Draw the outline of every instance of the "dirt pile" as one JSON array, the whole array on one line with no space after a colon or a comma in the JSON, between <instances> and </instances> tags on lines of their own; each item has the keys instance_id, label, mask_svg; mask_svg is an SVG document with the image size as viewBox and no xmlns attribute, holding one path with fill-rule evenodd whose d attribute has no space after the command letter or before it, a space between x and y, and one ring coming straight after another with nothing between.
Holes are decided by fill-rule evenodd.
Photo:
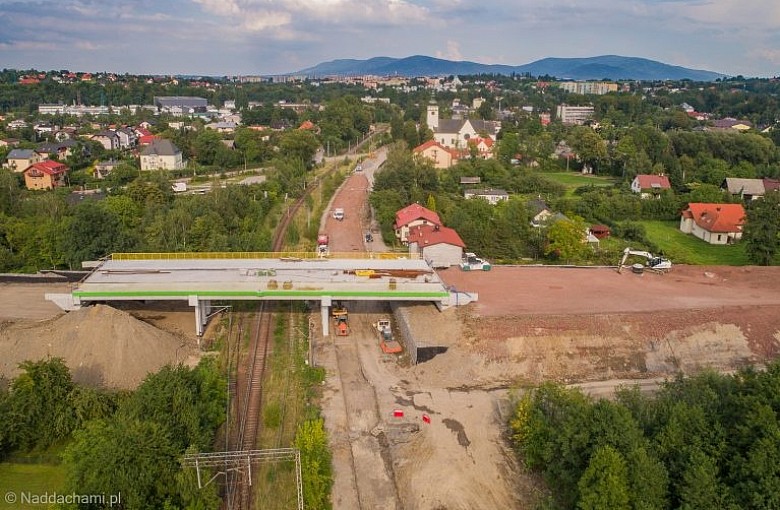
<instances>
[{"instance_id":1,"label":"dirt pile","mask_svg":"<svg viewBox=\"0 0 780 510\"><path fill-rule=\"evenodd\" d=\"M105 305L95 305L42 322L19 321L0 324L0 375L13 379L19 372L18 364L26 360L38 360L50 357L62 357L69 367L75 381L85 384L114 388L134 388L150 373L157 372L163 365L176 363L195 364L198 358L198 350L195 341L160 330L124 312Z\"/></svg>"}]
</instances>

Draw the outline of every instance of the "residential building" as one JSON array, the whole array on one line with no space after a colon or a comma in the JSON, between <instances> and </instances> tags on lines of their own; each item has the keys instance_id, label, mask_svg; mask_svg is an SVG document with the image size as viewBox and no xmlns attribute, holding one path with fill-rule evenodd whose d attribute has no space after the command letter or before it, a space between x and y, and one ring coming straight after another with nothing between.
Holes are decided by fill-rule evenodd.
<instances>
[{"instance_id":1,"label":"residential building","mask_svg":"<svg viewBox=\"0 0 780 510\"><path fill-rule=\"evenodd\" d=\"M144 148L140 156L140 165L142 171L153 170L173 170L185 168L185 164L182 156L182 152L169 140L165 139L156 139Z\"/></svg>"},{"instance_id":2,"label":"residential building","mask_svg":"<svg viewBox=\"0 0 780 510\"><path fill-rule=\"evenodd\" d=\"M745 120L738 120L733 118L727 117L728 118L713 120L711 128L719 130L730 130L745 131L749 130L753 128L752 122Z\"/></svg>"},{"instance_id":3,"label":"residential building","mask_svg":"<svg viewBox=\"0 0 780 510\"><path fill-rule=\"evenodd\" d=\"M456 231L447 227L436 225L418 225L410 230L408 236L409 255L419 255L434 268L444 268L459 264L463 256L465 244Z\"/></svg>"},{"instance_id":4,"label":"residential building","mask_svg":"<svg viewBox=\"0 0 780 510\"><path fill-rule=\"evenodd\" d=\"M138 138L136 134L133 129L125 127L126 128L119 128L114 131L118 139L119 149L126 150L132 148L136 146L138 142Z\"/></svg>"},{"instance_id":5,"label":"residential building","mask_svg":"<svg viewBox=\"0 0 780 510\"><path fill-rule=\"evenodd\" d=\"M206 129L211 129L221 133L231 134L235 132L237 125L235 122L215 122L204 125Z\"/></svg>"},{"instance_id":6,"label":"residential building","mask_svg":"<svg viewBox=\"0 0 780 510\"><path fill-rule=\"evenodd\" d=\"M41 160L49 159L53 157L64 159L72 156L77 150L86 151L86 149L78 140L67 139L60 142L44 143L38 146L34 151L41 155Z\"/></svg>"},{"instance_id":7,"label":"residential building","mask_svg":"<svg viewBox=\"0 0 780 510\"><path fill-rule=\"evenodd\" d=\"M592 106L578 106L558 105L556 112L556 118L564 124L571 125L582 125L586 122L593 119L595 112L595 108Z\"/></svg>"},{"instance_id":8,"label":"residential building","mask_svg":"<svg viewBox=\"0 0 780 510\"><path fill-rule=\"evenodd\" d=\"M27 188L31 190L52 189L56 187L65 185L65 178L68 171L68 167L62 163L51 160L46 160L34 164L26 168L24 171L25 184Z\"/></svg>"},{"instance_id":9,"label":"residential building","mask_svg":"<svg viewBox=\"0 0 780 510\"><path fill-rule=\"evenodd\" d=\"M437 213L436 213L416 203L408 206L396 212L394 227L396 237L403 243L407 243L408 233L413 227L429 225L442 227L441 221Z\"/></svg>"},{"instance_id":10,"label":"residential building","mask_svg":"<svg viewBox=\"0 0 780 510\"><path fill-rule=\"evenodd\" d=\"M105 130L95 134L90 138L99 143L107 150L116 150L120 148L120 141L118 136L115 131L109 130Z\"/></svg>"},{"instance_id":11,"label":"residential building","mask_svg":"<svg viewBox=\"0 0 780 510\"><path fill-rule=\"evenodd\" d=\"M26 121L19 119L15 120L11 120L7 125L8 130L14 130L23 129L27 127L28 127L28 123Z\"/></svg>"},{"instance_id":12,"label":"residential building","mask_svg":"<svg viewBox=\"0 0 780 510\"><path fill-rule=\"evenodd\" d=\"M711 244L721 245L733 243L742 238L742 231L746 212L741 204L690 203L686 209L682 211L680 229L684 233L691 234Z\"/></svg>"},{"instance_id":13,"label":"residential building","mask_svg":"<svg viewBox=\"0 0 780 510\"><path fill-rule=\"evenodd\" d=\"M112 159L112 160L101 161L96 164L93 173L94 177L98 179L103 179L111 173L120 163L117 161Z\"/></svg>"},{"instance_id":14,"label":"residential building","mask_svg":"<svg viewBox=\"0 0 780 510\"><path fill-rule=\"evenodd\" d=\"M202 113L206 112L208 105L208 100L204 98L193 96L155 96L153 102L160 112L169 113L175 115L187 115L195 113Z\"/></svg>"},{"instance_id":15,"label":"residential building","mask_svg":"<svg viewBox=\"0 0 780 510\"><path fill-rule=\"evenodd\" d=\"M603 95L612 92L618 92L618 87L617 83L605 82L580 82L570 81L568 82L561 82L559 85L560 88L570 93L574 93L584 95Z\"/></svg>"},{"instance_id":16,"label":"residential building","mask_svg":"<svg viewBox=\"0 0 780 510\"><path fill-rule=\"evenodd\" d=\"M671 189L671 185L667 176L663 175L639 174L632 180L631 187L631 191L635 193L639 193L641 198L651 198L653 197L660 198L660 195L663 190Z\"/></svg>"},{"instance_id":17,"label":"residential building","mask_svg":"<svg viewBox=\"0 0 780 510\"><path fill-rule=\"evenodd\" d=\"M765 193L776 192L780 192L780 179L763 178Z\"/></svg>"},{"instance_id":18,"label":"residential building","mask_svg":"<svg viewBox=\"0 0 780 510\"><path fill-rule=\"evenodd\" d=\"M494 156L493 150L495 145L493 139L488 137L481 137L477 136L469 139L467 142L468 148L465 155L470 155L472 148L476 149L477 156L483 159L492 159Z\"/></svg>"},{"instance_id":19,"label":"residential building","mask_svg":"<svg viewBox=\"0 0 780 510\"><path fill-rule=\"evenodd\" d=\"M446 169L451 167L458 159L458 151L454 149L446 147L434 140L430 140L412 149L413 154L427 159L432 161L435 168L440 169Z\"/></svg>"},{"instance_id":20,"label":"residential building","mask_svg":"<svg viewBox=\"0 0 780 510\"><path fill-rule=\"evenodd\" d=\"M531 211L531 225L534 227L539 228L546 225L550 219L554 214L553 212L541 198L531 200L526 204Z\"/></svg>"},{"instance_id":21,"label":"residential building","mask_svg":"<svg viewBox=\"0 0 780 510\"><path fill-rule=\"evenodd\" d=\"M509 199L509 195L505 190L499 189L469 189L464 192L464 197L467 199L472 199L476 198L485 200L493 206L502 201L506 201Z\"/></svg>"},{"instance_id":22,"label":"residential building","mask_svg":"<svg viewBox=\"0 0 780 510\"><path fill-rule=\"evenodd\" d=\"M764 196L765 192L765 182L761 179L735 178L726 178L720 188L726 190L731 196L738 196L745 201L750 201Z\"/></svg>"},{"instance_id":23,"label":"residential building","mask_svg":"<svg viewBox=\"0 0 780 510\"><path fill-rule=\"evenodd\" d=\"M14 172L22 172L29 167L34 164L44 160L43 156L31 149L20 149L14 148L8 154L6 163L2 166Z\"/></svg>"}]
</instances>

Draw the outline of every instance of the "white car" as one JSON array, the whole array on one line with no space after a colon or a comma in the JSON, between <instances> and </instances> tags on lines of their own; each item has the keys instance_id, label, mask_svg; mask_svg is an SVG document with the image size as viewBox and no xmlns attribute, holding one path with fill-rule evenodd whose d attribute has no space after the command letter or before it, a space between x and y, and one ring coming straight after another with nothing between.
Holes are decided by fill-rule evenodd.
<instances>
[{"instance_id":1,"label":"white car","mask_svg":"<svg viewBox=\"0 0 780 510\"><path fill-rule=\"evenodd\" d=\"M344 209L342 208L337 208L333 210L333 218L340 221L344 219L345 215L344 214Z\"/></svg>"}]
</instances>

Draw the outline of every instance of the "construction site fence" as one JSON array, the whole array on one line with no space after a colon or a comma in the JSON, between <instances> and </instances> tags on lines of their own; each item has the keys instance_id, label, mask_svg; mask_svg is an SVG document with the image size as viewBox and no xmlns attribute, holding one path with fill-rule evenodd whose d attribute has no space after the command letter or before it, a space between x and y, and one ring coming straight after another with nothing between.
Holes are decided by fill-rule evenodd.
<instances>
[{"instance_id":1,"label":"construction site fence","mask_svg":"<svg viewBox=\"0 0 780 510\"><path fill-rule=\"evenodd\" d=\"M331 259L375 259L382 260L413 259L417 260L421 257L417 254L386 252L331 252L325 258L314 252L297 252L292 251L288 252L181 252L159 253L113 253L110 259L120 261L145 260L191 260L214 259L278 259L282 258L299 259L316 259L320 258Z\"/></svg>"}]
</instances>

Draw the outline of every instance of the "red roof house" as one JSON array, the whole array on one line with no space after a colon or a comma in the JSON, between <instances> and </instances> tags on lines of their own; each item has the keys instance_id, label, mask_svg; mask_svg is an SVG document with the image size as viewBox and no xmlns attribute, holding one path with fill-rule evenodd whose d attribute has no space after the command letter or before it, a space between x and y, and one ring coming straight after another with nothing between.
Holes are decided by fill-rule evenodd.
<instances>
[{"instance_id":1,"label":"red roof house","mask_svg":"<svg viewBox=\"0 0 780 510\"><path fill-rule=\"evenodd\" d=\"M682 211L680 231L691 234L711 244L729 244L741 239L745 215L744 207L740 204L689 203L686 209Z\"/></svg>"},{"instance_id":2,"label":"red roof house","mask_svg":"<svg viewBox=\"0 0 780 510\"><path fill-rule=\"evenodd\" d=\"M778 179L764 178L763 181L765 192L776 191L780 191L780 180Z\"/></svg>"},{"instance_id":3,"label":"red roof house","mask_svg":"<svg viewBox=\"0 0 780 510\"><path fill-rule=\"evenodd\" d=\"M660 192L665 189L671 189L671 185L667 176L661 175L639 174L634 179L631 184L631 190L635 193L640 193L642 198L660 195Z\"/></svg>"},{"instance_id":4,"label":"red roof house","mask_svg":"<svg viewBox=\"0 0 780 510\"><path fill-rule=\"evenodd\" d=\"M153 141L159 139L159 137L155 135L150 134L148 135L142 135L138 140L139 145L144 146L151 144Z\"/></svg>"},{"instance_id":5,"label":"red roof house","mask_svg":"<svg viewBox=\"0 0 780 510\"><path fill-rule=\"evenodd\" d=\"M33 164L24 170L25 183L27 188L32 190L43 189L51 189L58 186L62 186L65 184L64 180L69 168L65 165L57 161L51 160L46 160Z\"/></svg>"},{"instance_id":6,"label":"red roof house","mask_svg":"<svg viewBox=\"0 0 780 510\"><path fill-rule=\"evenodd\" d=\"M396 235L403 243L407 242L407 234L411 228L422 225L437 225L441 228L441 221L437 213L436 213L416 203L408 206L396 212L396 217L394 225Z\"/></svg>"}]
</instances>

